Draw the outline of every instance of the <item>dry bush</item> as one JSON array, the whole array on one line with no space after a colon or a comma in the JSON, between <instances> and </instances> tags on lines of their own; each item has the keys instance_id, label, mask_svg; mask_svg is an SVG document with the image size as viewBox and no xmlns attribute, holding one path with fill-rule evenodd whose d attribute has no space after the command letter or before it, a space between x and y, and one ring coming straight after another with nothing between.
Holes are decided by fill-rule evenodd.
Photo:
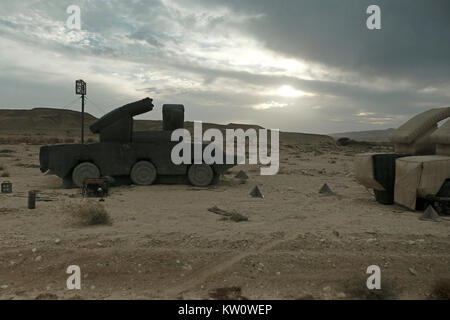
<instances>
[{"instance_id":1,"label":"dry bush","mask_svg":"<svg viewBox=\"0 0 450 320\"><path fill-rule=\"evenodd\" d=\"M3 173L2 171L1 177L9 177L10 175L8 172L4 171Z\"/></svg>"},{"instance_id":2,"label":"dry bush","mask_svg":"<svg viewBox=\"0 0 450 320\"><path fill-rule=\"evenodd\" d=\"M87 204L82 204L77 207L72 207L71 210L72 216L76 221L76 223L82 226L99 225L112 225L112 219L107 211L103 205L96 203L85 203Z\"/></svg>"}]
</instances>

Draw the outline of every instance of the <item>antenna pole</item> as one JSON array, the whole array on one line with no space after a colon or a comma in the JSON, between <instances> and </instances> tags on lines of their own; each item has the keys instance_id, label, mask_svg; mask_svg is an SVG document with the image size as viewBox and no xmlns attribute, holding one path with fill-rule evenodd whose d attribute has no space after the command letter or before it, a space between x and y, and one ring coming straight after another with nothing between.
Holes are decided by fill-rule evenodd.
<instances>
[{"instance_id":1,"label":"antenna pole","mask_svg":"<svg viewBox=\"0 0 450 320\"><path fill-rule=\"evenodd\" d=\"M81 98L82 104L81 121L81 143L84 144L84 114L85 98L85 94L82 94Z\"/></svg>"},{"instance_id":2,"label":"antenna pole","mask_svg":"<svg viewBox=\"0 0 450 320\"><path fill-rule=\"evenodd\" d=\"M84 144L84 110L85 104L86 86L86 82L80 79L81 80L76 80L76 84L75 86L76 90L76 94L82 95L81 96L81 103L82 101L81 110L81 143Z\"/></svg>"}]
</instances>

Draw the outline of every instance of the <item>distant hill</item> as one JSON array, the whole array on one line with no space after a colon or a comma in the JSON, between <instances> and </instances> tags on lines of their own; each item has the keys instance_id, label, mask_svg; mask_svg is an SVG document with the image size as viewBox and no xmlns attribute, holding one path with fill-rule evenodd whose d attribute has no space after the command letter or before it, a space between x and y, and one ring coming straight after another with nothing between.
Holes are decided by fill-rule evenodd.
<instances>
[{"instance_id":1,"label":"distant hill","mask_svg":"<svg viewBox=\"0 0 450 320\"><path fill-rule=\"evenodd\" d=\"M53 136L57 135L72 136L80 135L81 121L81 113L76 111L50 108L35 108L31 110L4 109L0 109L0 134L19 135L44 135ZM96 118L88 113L85 113L85 122L86 128L96 120Z\"/></svg>"},{"instance_id":2,"label":"distant hill","mask_svg":"<svg viewBox=\"0 0 450 320\"><path fill-rule=\"evenodd\" d=\"M57 137L60 139L69 138L73 138L77 140L80 136L81 126L81 113L77 111L63 109L45 108L35 108L30 110L8 109L0 109L0 136L6 137L15 136L24 136L33 138L40 137ZM310 144L323 143L334 144L333 138L325 135L280 132L280 139L283 143L290 144ZM134 125L134 130L138 131L155 130L162 130L162 120L135 120ZM203 130L210 128L216 128L222 130L229 128L233 129L242 128L244 131L250 128L259 129L263 127L256 125L230 123L226 125L210 123L203 123ZM85 137L94 139L98 136L93 134L89 131L89 126L97 120L97 118L85 112ZM193 122L185 122L185 128L192 131L193 127Z\"/></svg>"},{"instance_id":3,"label":"distant hill","mask_svg":"<svg viewBox=\"0 0 450 320\"><path fill-rule=\"evenodd\" d=\"M389 141L388 137L390 133L394 131L396 129L390 128L389 129L381 130L358 131L354 132L350 132L338 133L330 134L330 136L337 139L340 138L345 137L358 141L368 141L385 142Z\"/></svg>"}]
</instances>

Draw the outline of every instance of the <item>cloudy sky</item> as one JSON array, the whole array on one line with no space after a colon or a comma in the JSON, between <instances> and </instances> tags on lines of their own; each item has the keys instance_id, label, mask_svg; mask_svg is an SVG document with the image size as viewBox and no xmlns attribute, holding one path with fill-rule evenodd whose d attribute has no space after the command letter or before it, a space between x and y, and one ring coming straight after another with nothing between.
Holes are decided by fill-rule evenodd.
<instances>
[{"instance_id":1,"label":"cloudy sky","mask_svg":"<svg viewBox=\"0 0 450 320\"><path fill-rule=\"evenodd\" d=\"M287 131L323 133L396 127L412 115L432 107L450 106L450 0L402 0L390 1L368 0L292 0L288 1L260 0L69 0L0 1L0 108L61 107L79 109L79 102L69 105L75 98L74 81L82 77L88 84L88 98L87 111L97 116L116 107L148 96L153 98L157 108L145 118L160 119L162 103L183 103L187 109L186 119L222 123L237 122L258 124ZM381 8L381 30L367 30L367 6L375 4ZM68 5L78 5L81 9L81 30L68 30L66 26Z\"/></svg>"}]
</instances>

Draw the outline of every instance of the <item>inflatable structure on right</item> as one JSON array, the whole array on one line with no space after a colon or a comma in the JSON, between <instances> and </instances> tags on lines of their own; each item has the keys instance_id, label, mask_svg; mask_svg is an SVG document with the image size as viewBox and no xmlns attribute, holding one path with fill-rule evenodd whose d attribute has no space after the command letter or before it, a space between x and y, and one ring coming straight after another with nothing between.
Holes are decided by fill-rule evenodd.
<instances>
[{"instance_id":1,"label":"inflatable structure on right","mask_svg":"<svg viewBox=\"0 0 450 320\"><path fill-rule=\"evenodd\" d=\"M355 155L355 168L356 182L368 188L373 189L377 202L384 204L398 204L413 210L423 210L430 204L441 214L450 214L450 120L438 128L438 123L450 117L450 107L429 110L415 116L394 131L389 137L394 146L394 153L367 153Z\"/></svg>"}]
</instances>

